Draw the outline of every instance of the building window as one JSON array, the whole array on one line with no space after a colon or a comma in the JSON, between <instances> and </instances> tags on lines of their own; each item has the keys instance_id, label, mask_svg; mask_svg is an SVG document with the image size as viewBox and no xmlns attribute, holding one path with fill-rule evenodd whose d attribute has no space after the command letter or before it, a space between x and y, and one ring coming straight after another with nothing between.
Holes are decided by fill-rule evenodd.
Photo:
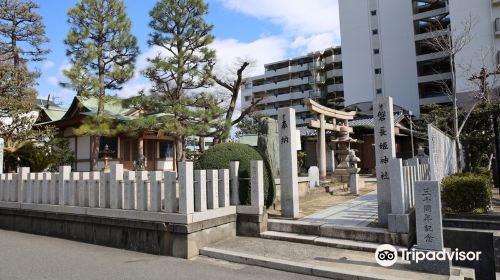
<instances>
[{"instance_id":1,"label":"building window","mask_svg":"<svg viewBox=\"0 0 500 280\"><path fill-rule=\"evenodd\" d=\"M378 89L376 89L376 94L382 94L382 89L380 88Z\"/></svg>"},{"instance_id":2,"label":"building window","mask_svg":"<svg viewBox=\"0 0 500 280\"><path fill-rule=\"evenodd\" d=\"M108 149L112 158L116 158L117 154L118 144L117 138L115 137L101 137L103 136L99 137L100 142L99 145L99 158L104 158L104 156L105 156L103 152L107 144L108 148Z\"/></svg>"},{"instance_id":3,"label":"building window","mask_svg":"<svg viewBox=\"0 0 500 280\"><path fill-rule=\"evenodd\" d=\"M373 52L375 54L379 54L380 50L378 49L374 49Z\"/></svg>"},{"instance_id":4,"label":"building window","mask_svg":"<svg viewBox=\"0 0 500 280\"><path fill-rule=\"evenodd\" d=\"M250 101L251 97L249 96L245 96L245 100L246 102Z\"/></svg>"},{"instance_id":5,"label":"building window","mask_svg":"<svg viewBox=\"0 0 500 280\"><path fill-rule=\"evenodd\" d=\"M245 89L249 89L252 88L252 84L250 83L245 83Z\"/></svg>"},{"instance_id":6,"label":"building window","mask_svg":"<svg viewBox=\"0 0 500 280\"><path fill-rule=\"evenodd\" d=\"M377 35L378 33L378 29L373 29L372 32L373 35Z\"/></svg>"},{"instance_id":7,"label":"building window","mask_svg":"<svg viewBox=\"0 0 500 280\"><path fill-rule=\"evenodd\" d=\"M173 143L172 141L159 141L159 158L173 158L174 154Z\"/></svg>"},{"instance_id":8,"label":"building window","mask_svg":"<svg viewBox=\"0 0 500 280\"><path fill-rule=\"evenodd\" d=\"M376 75L381 74L382 71L381 68L376 68L375 70L375 74L378 74Z\"/></svg>"},{"instance_id":9,"label":"building window","mask_svg":"<svg viewBox=\"0 0 500 280\"><path fill-rule=\"evenodd\" d=\"M374 16L378 13L377 12L376 10L372 10L371 13L372 16Z\"/></svg>"}]
</instances>

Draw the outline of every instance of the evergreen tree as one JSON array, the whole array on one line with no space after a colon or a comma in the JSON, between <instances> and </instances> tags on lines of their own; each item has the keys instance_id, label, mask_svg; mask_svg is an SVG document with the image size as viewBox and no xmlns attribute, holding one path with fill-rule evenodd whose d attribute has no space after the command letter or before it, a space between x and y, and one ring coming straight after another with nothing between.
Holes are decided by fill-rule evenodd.
<instances>
[{"instance_id":1,"label":"evergreen tree","mask_svg":"<svg viewBox=\"0 0 500 280\"><path fill-rule=\"evenodd\" d=\"M31 113L35 108L36 90L34 89L39 72L29 70L29 62L42 61L49 50L43 47L44 43L48 42L42 18L36 11L39 7L35 2L27 0L0 0L0 119L0 137L5 138L5 150L22 147L34 139L39 139L48 131L31 129L35 116Z\"/></svg>"},{"instance_id":2,"label":"evergreen tree","mask_svg":"<svg viewBox=\"0 0 500 280\"><path fill-rule=\"evenodd\" d=\"M152 81L153 85L150 95L143 99L153 111L163 114L159 119L163 124L163 130L174 137L177 160L185 160L184 147L185 136L205 134L211 130L213 123L219 121L221 115L220 108L216 105L221 102L211 95L192 91L210 86L215 56L215 52L207 47L215 38L210 34L213 26L206 23L203 17L208 13L208 6L201 0L160 0L150 12L151 19L150 26L153 30L150 36L149 44L163 51L163 56L160 52L155 58L148 59L149 65L143 74Z\"/></svg>"},{"instance_id":3,"label":"evergreen tree","mask_svg":"<svg viewBox=\"0 0 500 280\"><path fill-rule=\"evenodd\" d=\"M104 132L108 133L109 120L104 111L105 103L111 98L105 94L109 90L120 90L123 84L132 78L135 65L135 60L138 54L137 40L131 33L131 22L126 13L126 8L121 0L81 0L76 6L68 11L70 30L65 41L67 48L67 54L72 65L71 69L63 72L71 81L62 85L75 89L80 96L96 98L98 103L96 115L87 120L76 132L79 134L92 136L91 152L92 166L96 168L99 151L99 144L100 138L103 134L103 127L107 127Z\"/></svg>"}]
</instances>

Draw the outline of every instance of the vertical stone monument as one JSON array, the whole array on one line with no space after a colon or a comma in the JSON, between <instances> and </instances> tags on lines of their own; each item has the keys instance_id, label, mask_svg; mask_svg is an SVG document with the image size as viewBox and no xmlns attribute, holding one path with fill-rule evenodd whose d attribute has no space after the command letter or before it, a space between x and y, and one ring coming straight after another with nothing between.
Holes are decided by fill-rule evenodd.
<instances>
[{"instance_id":1,"label":"vertical stone monument","mask_svg":"<svg viewBox=\"0 0 500 280\"><path fill-rule=\"evenodd\" d=\"M417 181L415 185L415 204L416 226L417 244L411 249L418 252L422 252L426 254L430 251L443 251L444 248L443 239L440 188L439 182L435 181ZM411 265L416 270L445 275L450 275L451 260L422 260L418 262L412 260Z\"/></svg>"},{"instance_id":2,"label":"vertical stone monument","mask_svg":"<svg viewBox=\"0 0 500 280\"><path fill-rule=\"evenodd\" d=\"M281 206L282 216L292 218L298 218L299 216L298 176L297 165L296 125L295 110L292 108L280 108L278 112L279 140L280 183L281 187Z\"/></svg>"},{"instance_id":3,"label":"vertical stone monument","mask_svg":"<svg viewBox=\"0 0 500 280\"><path fill-rule=\"evenodd\" d=\"M4 139L2 138L0 138L0 174L3 174L3 161L4 155L3 157L4 153Z\"/></svg>"},{"instance_id":4,"label":"vertical stone monument","mask_svg":"<svg viewBox=\"0 0 500 280\"><path fill-rule=\"evenodd\" d=\"M309 188L315 188L320 186L320 182L319 169L317 166L311 166L308 170Z\"/></svg>"},{"instance_id":5,"label":"vertical stone monument","mask_svg":"<svg viewBox=\"0 0 500 280\"><path fill-rule=\"evenodd\" d=\"M374 131L377 184L378 218L379 224L386 226L388 225L388 215L391 210L391 192L389 170L389 161L396 157L395 150L394 121L393 108L393 101L391 97L383 96L377 96L373 102Z\"/></svg>"},{"instance_id":6,"label":"vertical stone monument","mask_svg":"<svg viewBox=\"0 0 500 280\"><path fill-rule=\"evenodd\" d=\"M260 125L258 137L258 149L267 156L274 178L277 178L279 175L279 157L278 153L279 151L278 130L278 126L277 121L271 118L267 117L260 120Z\"/></svg>"}]
</instances>

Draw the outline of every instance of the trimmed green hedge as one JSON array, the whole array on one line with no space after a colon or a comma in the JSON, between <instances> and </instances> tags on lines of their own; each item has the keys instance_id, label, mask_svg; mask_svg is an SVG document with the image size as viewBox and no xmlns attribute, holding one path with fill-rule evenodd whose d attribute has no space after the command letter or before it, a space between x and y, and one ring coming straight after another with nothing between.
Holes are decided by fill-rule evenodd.
<instances>
[{"instance_id":1,"label":"trimmed green hedge","mask_svg":"<svg viewBox=\"0 0 500 280\"><path fill-rule=\"evenodd\" d=\"M228 169L231 161L239 161L239 175L240 179L239 184L239 192L240 202L243 204L250 204L250 160L264 160L264 194L265 204L268 208L273 204L275 196L275 187L274 180L269 163L266 157L260 153L257 149L245 144L235 143L221 143L210 148L199 157L194 163L195 169Z\"/></svg>"},{"instance_id":2,"label":"trimmed green hedge","mask_svg":"<svg viewBox=\"0 0 500 280\"><path fill-rule=\"evenodd\" d=\"M448 211L459 213L485 213L490 206L492 195L492 183L490 177L481 174L465 173L463 174L457 174L446 177L442 181L442 202Z\"/></svg>"}]
</instances>

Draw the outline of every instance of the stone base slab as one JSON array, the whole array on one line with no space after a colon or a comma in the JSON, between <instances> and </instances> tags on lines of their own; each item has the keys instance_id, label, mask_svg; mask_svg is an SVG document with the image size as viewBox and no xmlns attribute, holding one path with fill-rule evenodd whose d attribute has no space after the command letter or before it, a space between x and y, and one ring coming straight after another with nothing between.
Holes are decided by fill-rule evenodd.
<instances>
[{"instance_id":1,"label":"stone base slab","mask_svg":"<svg viewBox=\"0 0 500 280\"><path fill-rule=\"evenodd\" d=\"M388 217L388 228L390 232L397 233L409 233L410 231L410 215L408 214L389 214Z\"/></svg>"},{"instance_id":2,"label":"stone base slab","mask_svg":"<svg viewBox=\"0 0 500 280\"><path fill-rule=\"evenodd\" d=\"M427 272L435 274L447 275L451 275L451 269L452 265L451 260L429 260L425 259L423 260L419 260L418 263L412 259L411 262L411 268L416 271ZM412 250L415 250L415 253L419 252L423 252L426 254L432 251L428 250L424 250L417 247L413 245ZM444 250L449 251L449 248Z\"/></svg>"},{"instance_id":3,"label":"stone base slab","mask_svg":"<svg viewBox=\"0 0 500 280\"><path fill-rule=\"evenodd\" d=\"M260 237L261 233L266 232L268 227L268 217L267 212L264 211L264 213L259 215L253 214L237 214L237 235L241 236L256 237Z\"/></svg>"}]
</instances>

